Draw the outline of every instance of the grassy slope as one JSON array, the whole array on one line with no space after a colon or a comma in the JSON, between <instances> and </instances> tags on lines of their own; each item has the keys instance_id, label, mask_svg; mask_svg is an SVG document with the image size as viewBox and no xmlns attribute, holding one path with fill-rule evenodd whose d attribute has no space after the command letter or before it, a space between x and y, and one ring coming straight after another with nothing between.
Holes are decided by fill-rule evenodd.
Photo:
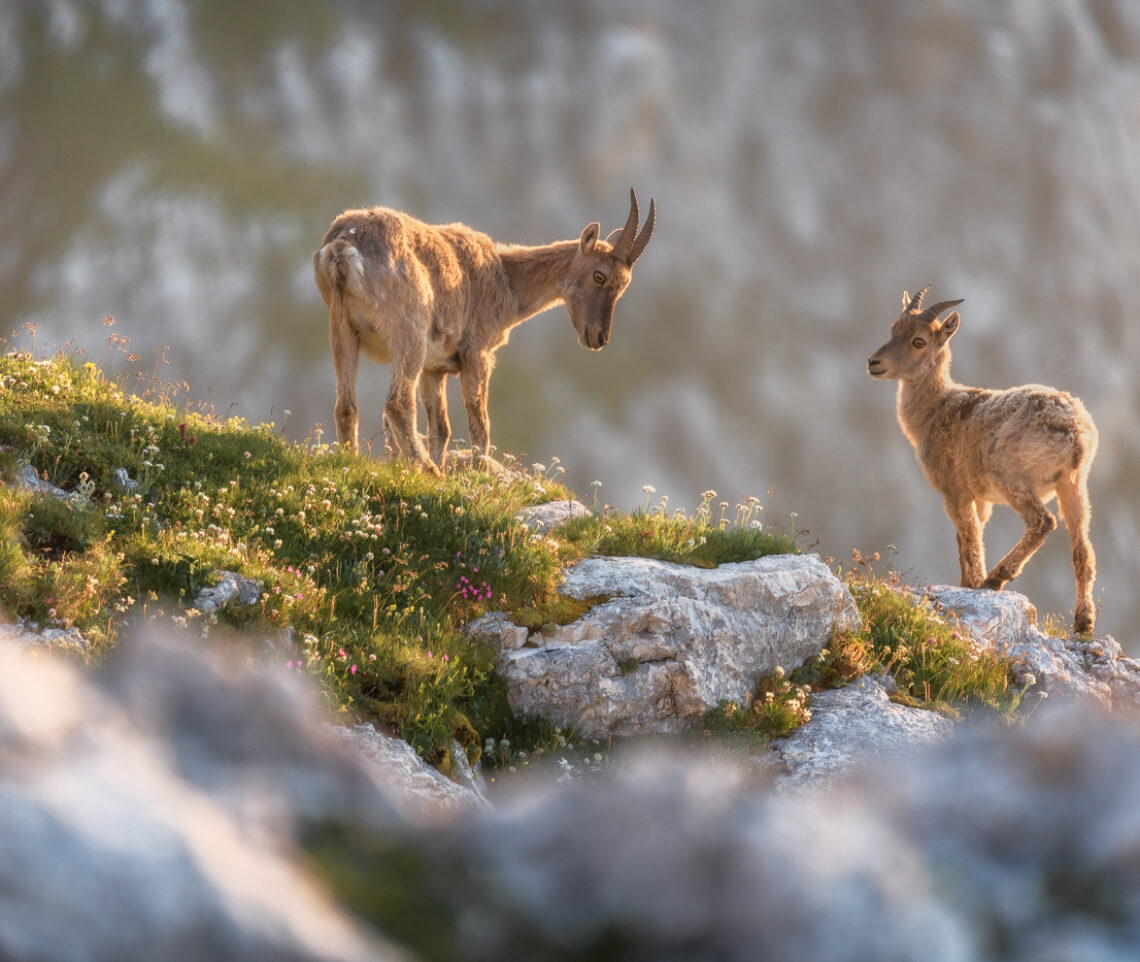
<instances>
[{"instance_id":1,"label":"grassy slope","mask_svg":"<svg viewBox=\"0 0 1140 962\"><path fill-rule=\"evenodd\" d=\"M535 466L506 480L471 469L432 479L400 462L374 462L319 443L291 444L271 425L222 420L174 406L166 397L132 397L95 367L61 355L45 360L14 351L0 357L0 470L9 480L22 461L76 497L68 503L0 486L0 607L43 625L77 626L92 643L89 658L98 659L115 644L124 627L139 617L171 618L206 636L212 627L187 606L222 568L255 578L266 589L258 605L227 607L220 616L234 628L260 638L287 635L295 642L264 654L265 670L303 671L317 678L333 710L397 729L430 760L447 767L446 745L456 737L474 759L490 738L496 761L506 764L519 752L564 745L564 737L541 723L513 717L492 668L494 652L466 638L462 625L485 610L507 610L531 625L574 616L554 590L563 567L588 553L635 554L708 566L795 550L795 540L754 525L757 503L739 504L733 517L707 493L694 517L666 513L664 501L630 513L614 511L572 523L552 537L531 535L513 516L525 505L574 496L556 481L561 469ZM805 685L835 684L877 666L892 668L909 696L948 709L977 702L1007 713L1016 703L1004 663L985 659L985 681L976 678L978 659L932 613L884 588L880 581L857 567L851 581L870 628L856 636L835 639L828 652L791 679L766 680L749 706L724 706L707 719L710 729L779 734L806 718ZM120 467L139 485L128 494L114 480ZM955 671L965 660L971 677Z\"/></svg>"}]
</instances>

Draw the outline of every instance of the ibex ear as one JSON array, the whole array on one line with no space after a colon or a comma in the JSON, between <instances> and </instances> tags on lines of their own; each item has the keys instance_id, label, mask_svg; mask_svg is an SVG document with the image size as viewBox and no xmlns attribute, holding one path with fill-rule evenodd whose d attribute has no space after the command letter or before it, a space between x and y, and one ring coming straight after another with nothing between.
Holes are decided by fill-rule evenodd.
<instances>
[{"instance_id":1,"label":"ibex ear","mask_svg":"<svg viewBox=\"0 0 1140 962\"><path fill-rule=\"evenodd\" d=\"M581 235L580 240L580 249L583 254L588 254L593 251L600 235L600 224L595 222L586 226Z\"/></svg>"},{"instance_id":2,"label":"ibex ear","mask_svg":"<svg viewBox=\"0 0 1140 962\"><path fill-rule=\"evenodd\" d=\"M943 319L937 331L939 341L944 342L949 340L954 334L958 328L960 319L960 315L958 311L953 311Z\"/></svg>"},{"instance_id":3,"label":"ibex ear","mask_svg":"<svg viewBox=\"0 0 1140 962\"><path fill-rule=\"evenodd\" d=\"M904 289L902 293L902 306L905 311L909 309L910 301L910 297L909 292Z\"/></svg>"}]
</instances>

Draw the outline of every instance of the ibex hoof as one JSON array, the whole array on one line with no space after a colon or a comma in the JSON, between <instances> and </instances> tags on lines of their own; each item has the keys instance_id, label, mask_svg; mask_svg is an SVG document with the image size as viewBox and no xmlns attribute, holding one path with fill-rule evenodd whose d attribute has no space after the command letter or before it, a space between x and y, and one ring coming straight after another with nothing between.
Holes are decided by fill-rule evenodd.
<instances>
[{"instance_id":1,"label":"ibex hoof","mask_svg":"<svg viewBox=\"0 0 1140 962\"><path fill-rule=\"evenodd\" d=\"M1075 618L1074 623L1074 630L1079 635L1092 634L1094 630L1095 620L1095 615L1092 613L1078 613Z\"/></svg>"},{"instance_id":2,"label":"ibex hoof","mask_svg":"<svg viewBox=\"0 0 1140 962\"><path fill-rule=\"evenodd\" d=\"M1009 579L997 574L988 577L982 582L981 587L987 589L999 591L1007 584Z\"/></svg>"}]
</instances>

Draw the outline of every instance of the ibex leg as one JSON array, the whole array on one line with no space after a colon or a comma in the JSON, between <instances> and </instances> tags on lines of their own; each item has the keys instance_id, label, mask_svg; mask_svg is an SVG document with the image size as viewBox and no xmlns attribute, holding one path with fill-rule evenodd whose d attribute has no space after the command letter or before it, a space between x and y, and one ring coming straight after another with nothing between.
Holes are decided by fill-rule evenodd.
<instances>
[{"instance_id":1,"label":"ibex leg","mask_svg":"<svg viewBox=\"0 0 1140 962\"><path fill-rule=\"evenodd\" d=\"M1091 510L1085 481L1082 477L1077 483L1065 482L1058 486L1057 492L1060 511L1069 533L1076 579L1076 604L1074 618L1074 628L1077 633L1090 633L1094 630L1096 609L1093 601L1092 592L1096 574L1096 559L1089 533Z\"/></svg>"},{"instance_id":2,"label":"ibex leg","mask_svg":"<svg viewBox=\"0 0 1140 962\"><path fill-rule=\"evenodd\" d=\"M448 416L446 392L446 372L425 370L420 377L419 385L420 397L426 412L428 427L428 436L431 460L443 470L447 454L447 446L451 435Z\"/></svg>"},{"instance_id":3,"label":"ibex leg","mask_svg":"<svg viewBox=\"0 0 1140 962\"><path fill-rule=\"evenodd\" d=\"M480 456L490 457L488 402L488 386L490 374L490 364L484 356L476 354L463 358L460 370L462 394L467 412L475 465L479 467Z\"/></svg>"},{"instance_id":4,"label":"ibex leg","mask_svg":"<svg viewBox=\"0 0 1140 962\"><path fill-rule=\"evenodd\" d=\"M388 425L402 454L420 465L430 473L439 474L440 470L428 456L428 452L418 431L416 420L416 387L423 361L422 356L405 355L396 358L393 364L391 384L384 410Z\"/></svg>"},{"instance_id":5,"label":"ibex leg","mask_svg":"<svg viewBox=\"0 0 1140 962\"><path fill-rule=\"evenodd\" d=\"M983 587L999 590L1019 575L1028 559L1033 555L1057 524L1056 520L1033 490L1026 488L1019 488L1005 492L1008 503L1020 514L1026 524L1026 529L1021 538L1007 554L991 571L986 578Z\"/></svg>"},{"instance_id":6,"label":"ibex leg","mask_svg":"<svg viewBox=\"0 0 1140 962\"><path fill-rule=\"evenodd\" d=\"M330 340L337 384L336 401L334 411L338 442L355 453L358 448L358 411L356 397L356 382L359 354L359 344L355 335L339 317L333 316L330 325Z\"/></svg>"},{"instance_id":7,"label":"ibex leg","mask_svg":"<svg viewBox=\"0 0 1140 962\"><path fill-rule=\"evenodd\" d=\"M973 501L958 501L947 499L944 508L956 527L961 579L961 586L969 588L980 587L985 575L984 550L982 540L982 526Z\"/></svg>"}]
</instances>

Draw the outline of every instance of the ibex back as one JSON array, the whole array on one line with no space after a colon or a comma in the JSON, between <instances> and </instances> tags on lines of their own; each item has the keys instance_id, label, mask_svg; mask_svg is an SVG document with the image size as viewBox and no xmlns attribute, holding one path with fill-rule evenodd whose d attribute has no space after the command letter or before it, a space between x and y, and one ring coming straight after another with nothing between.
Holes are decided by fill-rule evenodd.
<instances>
[{"instance_id":1,"label":"ibex back","mask_svg":"<svg viewBox=\"0 0 1140 962\"><path fill-rule=\"evenodd\" d=\"M450 434L445 387L447 374L459 375L474 455L489 458L488 384L496 350L507 341L512 327L563 301L583 346L598 351L610 341L615 304L629 284L633 265L649 241L655 222L655 203L651 200L648 219L640 234L637 198L631 189L631 206L626 226L601 240L599 223L588 224L578 239L537 246L503 245L463 224L428 225L404 213L380 207L346 211L334 220L314 258L315 281L329 310L331 346L337 381L335 416L339 443L356 451L358 443L358 415L355 384L360 351L375 361L393 365L384 414L400 452L434 474L444 467ZM430 456L416 425L416 388L427 412Z\"/></svg>"},{"instance_id":2,"label":"ibex back","mask_svg":"<svg viewBox=\"0 0 1140 962\"><path fill-rule=\"evenodd\" d=\"M922 309L926 287L913 297L903 291L903 311L891 327L891 338L868 360L868 371L874 378L898 380L897 415L902 430L913 446L927 479L942 494L945 510L956 526L962 586L1000 589L1017 576L1057 523L1045 504L1055 496L1070 536L1077 589L1074 620L1077 633L1092 632L1096 620L1092 591L1097 567L1089 533L1091 513L1087 478L1098 447L1098 433L1091 417L1078 397L1037 383L997 391L957 384L950 376L950 341L959 327L960 313L942 314L961 300L943 301ZM1008 504L1019 513L1027 526L1021 539L987 574L982 533L994 504Z\"/></svg>"}]
</instances>

